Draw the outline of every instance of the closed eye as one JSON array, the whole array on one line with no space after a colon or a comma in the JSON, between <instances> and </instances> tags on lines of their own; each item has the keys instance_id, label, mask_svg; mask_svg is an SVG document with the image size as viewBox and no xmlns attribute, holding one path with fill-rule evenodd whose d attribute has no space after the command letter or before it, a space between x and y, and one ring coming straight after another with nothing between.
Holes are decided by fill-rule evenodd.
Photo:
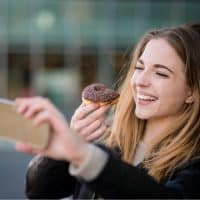
<instances>
[{"instance_id":1,"label":"closed eye","mask_svg":"<svg viewBox=\"0 0 200 200\"><path fill-rule=\"evenodd\" d=\"M137 66L136 65L135 70L143 70L145 68Z\"/></svg>"},{"instance_id":2,"label":"closed eye","mask_svg":"<svg viewBox=\"0 0 200 200\"><path fill-rule=\"evenodd\" d=\"M163 73L157 72L156 73L156 74L162 77L166 78L170 77L168 75Z\"/></svg>"}]
</instances>

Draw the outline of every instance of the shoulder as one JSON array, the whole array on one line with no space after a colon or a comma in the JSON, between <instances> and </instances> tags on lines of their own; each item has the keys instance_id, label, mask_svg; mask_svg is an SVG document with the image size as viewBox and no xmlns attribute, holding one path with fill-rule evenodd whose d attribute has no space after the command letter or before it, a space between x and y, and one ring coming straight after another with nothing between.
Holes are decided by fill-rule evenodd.
<instances>
[{"instance_id":1,"label":"shoulder","mask_svg":"<svg viewBox=\"0 0 200 200\"><path fill-rule=\"evenodd\" d=\"M196 157L185 164L183 167L176 170L163 182L165 186L175 190L179 190L186 198L199 198L200 196L200 192L199 188L200 182L200 157Z\"/></svg>"}]
</instances>

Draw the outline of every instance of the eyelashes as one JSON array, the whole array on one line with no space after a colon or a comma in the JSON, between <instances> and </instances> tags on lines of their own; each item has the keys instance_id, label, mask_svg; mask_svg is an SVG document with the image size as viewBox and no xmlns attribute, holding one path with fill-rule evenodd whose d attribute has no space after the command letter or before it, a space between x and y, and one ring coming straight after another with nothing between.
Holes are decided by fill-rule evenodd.
<instances>
[{"instance_id":1,"label":"eyelashes","mask_svg":"<svg viewBox=\"0 0 200 200\"><path fill-rule=\"evenodd\" d=\"M156 74L162 77L166 78L170 77L167 75L162 73L156 72Z\"/></svg>"},{"instance_id":2,"label":"eyelashes","mask_svg":"<svg viewBox=\"0 0 200 200\"><path fill-rule=\"evenodd\" d=\"M159 71L155 72L155 74L163 78L169 78L169 75L165 74L166 73L158 72ZM140 71L143 71L144 69L144 67L142 67L136 66L135 68L135 72L136 70Z\"/></svg>"},{"instance_id":3,"label":"eyelashes","mask_svg":"<svg viewBox=\"0 0 200 200\"><path fill-rule=\"evenodd\" d=\"M143 70L145 68L141 67L137 67L136 65L135 70Z\"/></svg>"}]
</instances>

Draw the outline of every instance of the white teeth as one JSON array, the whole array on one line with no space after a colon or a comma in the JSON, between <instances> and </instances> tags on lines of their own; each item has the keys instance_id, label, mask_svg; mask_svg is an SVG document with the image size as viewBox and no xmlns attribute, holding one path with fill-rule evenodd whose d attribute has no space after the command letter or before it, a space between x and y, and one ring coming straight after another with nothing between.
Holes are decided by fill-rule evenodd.
<instances>
[{"instance_id":1,"label":"white teeth","mask_svg":"<svg viewBox=\"0 0 200 200\"><path fill-rule=\"evenodd\" d=\"M138 95L138 98L142 100L147 100L152 101L156 100L156 98L151 96L142 95Z\"/></svg>"}]
</instances>

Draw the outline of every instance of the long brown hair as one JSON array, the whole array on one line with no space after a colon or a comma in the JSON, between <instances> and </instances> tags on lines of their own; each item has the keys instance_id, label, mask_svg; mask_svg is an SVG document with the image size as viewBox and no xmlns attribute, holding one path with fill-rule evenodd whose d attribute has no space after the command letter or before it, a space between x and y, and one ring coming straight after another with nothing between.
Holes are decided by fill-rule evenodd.
<instances>
[{"instance_id":1,"label":"long brown hair","mask_svg":"<svg viewBox=\"0 0 200 200\"><path fill-rule=\"evenodd\" d=\"M107 144L112 147L120 147L122 154L122 159L132 164L137 146L144 133L146 121L137 118L134 113L135 107L135 102L133 101L132 92L130 81L133 74L136 63L148 42L153 39L162 38L166 40L175 50L185 64L185 68L186 80L194 95L194 102L183 106L182 112L168 130L166 130L166 134L154 141L143 163L149 174L159 181L160 181L176 169L182 166L197 155L199 154L200 150L199 146L200 142L200 55L199 51L200 47L200 41L199 24L194 25L183 25L172 28L160 29L146 33L137 45L133 54L129 70L125 79L120 89L120 98L115 110L113 121L111 129L111 133L107 139Z\"/></svg>"}]
</instances>

